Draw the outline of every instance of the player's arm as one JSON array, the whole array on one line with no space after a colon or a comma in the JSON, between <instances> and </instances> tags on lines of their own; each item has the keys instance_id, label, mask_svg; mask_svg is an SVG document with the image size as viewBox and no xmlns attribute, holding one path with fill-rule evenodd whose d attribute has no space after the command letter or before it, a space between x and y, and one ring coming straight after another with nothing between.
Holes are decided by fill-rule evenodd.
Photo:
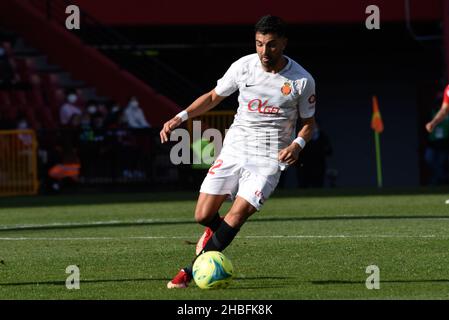
<instances>
[{"instance_id":1,"label":"player's arm","mask_svg":"<svg viewBox=\"0 0 449 320\"><path fill-rule=\"evenodd\" d=\"M193 118L198 116L210 110L219 104L223 100L227 97L223 96L216 95L215 89L203 95L198 98L187 108L165 123L160 133L161 143L167 142L172 131L180 125L181 123L189 118Z\"/></svg>"},{"instance_id":2,"label":"player's arm","mask_svg":"<svg viewBox=\"0 0 449 320\"><path fill-rule=\"evenodd\" d=\"M299 153L304 147L307 142L311 139L313 132L315 124L315 117L310 118L302 119L302 128L299 132L297 138L287 147L283 149L279 152L279 161L284 162L290 165L294 163L298 160Z\"/></svg>"},{"instance_id":3,"label":"player's arm","mask_svg":"<svg viewBox=\"0 0 449 320\"><path fill-rule=\"evenodd\" d=\"M448 116L449 112L449 103L443 102L443 103L439 111L438 112L431 121L426 124L426 130L430 133L433 131L436 126L440 123Z\"/></svg>"}]
</instances>

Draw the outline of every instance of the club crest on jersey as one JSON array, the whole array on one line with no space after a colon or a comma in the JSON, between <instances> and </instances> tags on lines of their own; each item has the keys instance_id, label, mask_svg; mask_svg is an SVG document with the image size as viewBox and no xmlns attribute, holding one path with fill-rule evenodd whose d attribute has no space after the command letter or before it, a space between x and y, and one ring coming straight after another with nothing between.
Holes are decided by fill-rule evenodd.
<instances>
[{"instance_id":1,"label":"club crest on jersey","mask_svg":"<svg viewBox=\"0 0 449 320\"><path fill-rule=\"evenodd\" d=\"M283 86L281 88L281 93L285 96L289 95L292 91L292 87L291 83L287 82L285 82Z\"/></svg>"}]
</instances>

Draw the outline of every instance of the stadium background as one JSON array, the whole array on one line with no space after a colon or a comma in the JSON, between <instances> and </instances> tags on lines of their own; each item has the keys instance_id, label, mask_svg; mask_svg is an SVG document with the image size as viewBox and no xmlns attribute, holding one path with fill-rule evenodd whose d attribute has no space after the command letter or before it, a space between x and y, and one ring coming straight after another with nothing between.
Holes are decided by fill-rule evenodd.
<instances>
[{"instance_id":1,"label":"stadium background","mask_svg":"<svg viewBox=\"0 0 449 320\"><path fill-rule=\"evenodd\" d=\"M449 276L447 197L448 187L430 188L423 156L427 141L424 125L434 104L442 102L434 96L446 86L448 72L449 0L414 1L303 1L287 2L230 0L225 3L198 1L0 0L0 44L23 83L17 88L0 88L0 121L10 120L19 112L24 112L38 140L40 196L0 197L0 299L93 299L192 300L204 304L209 300L264 299L408 299L447 299ZM337 188L302 190L295 189L293 171L283 186L291 189L278 188L261 212L250 218L225 253L232 261L237 272L229 290L207 291L192 286L187 290L167 290L166 284L186 261L191 261L196 242L204 230L193 218L198 190L191 180L193 172L189 166L175 166L169 162L170 145L160 145L158 134L161 124L203 92L212 88L232 61L253 51L253 26L257 18L269 12L285 18L291 27L288 54L313 74L317 83L318 103L317 116L335 148L328 167L338 169ZM81 95L84 108L91 97L100 101L117 100L123 107L130 95L137 95L152 128L136 130L122 129L100 133L94 138L109 137L111 141L90 141L85 145L88 157L83 159L80 183L64 185L58 196L48 180L48 167L58 163L52 155L63 156L80 137L58 126L58 111L66 89L76 89ZM377 189L373 131L370 126L372 112L371 95L377 95L385 129L381 136L385 188ZM0 137L0 194L10 186L19 187L27 175L10 175L18 166L2 133ZM81 30L65 29L67 4L78 4L81 10ZM381 30L365 29L366 7L372 3L380 7ZM367 265L380 267L381 290L367 290ZM81 271L80 290L69 290L67 267L77 265ZM176 302L169 307L155 300L149 310L161 309L167 318L176 314L176 306L191 302ZM123 177L121 164L145 172L143 176ZM217 108L223 111L236 109L235 95ZM115 311L112 306L128 311L115 301L105 307ZM223 215L232 205L226 201L220 211ZM19 144L28 133L21 132L15 141ZM132 145L113 144L117 137ZM27 159L28 149L18 150L20 155ZM422 304L413 302L405 308L410 310ZM330 308L318 308L313 304L314 314ZM301 301L291 312L304 309ZM197 184L203 175L195 176Z\"/></svg>"},{"instance_id":2,"label":"stadium background","mask_svg":"<svg viewBox=\"0 0 449 320\"><path fill-rule=\"evenodd\" d=\"M244 55L254 52L253 40L253 23L262 15L269 13L283 17L290 25L289 44L286 53L305 67L316 78L318 98L317 115L322 127L330 137L334 152L328 163L329 168L338 170L337 187L376 186L376 177L373 133L370 127L372 94L378 96L385 129L381 136L384 186L418 186L427 184L427 172L423 160L424 148L426 143L424 125L434 104L435 94L443 89L447 78L449 6L446 0L418 1L345 1L336 3L327 1L287 3L283 5L269 1L230 1L218 8L203 0L191 3L132 0L124 2L94 1L70 1L81 8L81 29L69 31L64 28L66 0L43 1L37 0L17 1L1 1L0 20L3 28L37 50L74 79L83 83L79 88L83 91L83 86L95 89L99 96L114 99L125 105L127 96L138 95L147 118L153 127L151 135L156 137L159 126L203 92L210 90L232 62ZM365 26L365 8L372 3L380 7L381 30L367 30ZM175 173L172 179L146 179L142 185L159 187L165 182L169 184L180 180L183 174ZM168 149L161 149L155 138L149 144L148 155L168 154ZM235 96L221 105L218 110L236 110ZM284 186L296 187L292 169ZM156 172L168 172L179 169L168 166ZM45 172L40 176L45 180Z\"/></svg>"}]
</instances>

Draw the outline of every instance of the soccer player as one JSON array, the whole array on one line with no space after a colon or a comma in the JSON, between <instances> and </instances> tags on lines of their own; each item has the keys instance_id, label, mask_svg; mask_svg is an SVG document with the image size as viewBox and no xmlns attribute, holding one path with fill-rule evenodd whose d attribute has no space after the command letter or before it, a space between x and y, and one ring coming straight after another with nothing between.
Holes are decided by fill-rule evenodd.
<instances>
[{"instance_id":1,"label":"soccer player","mask_svg":"<svg viewBox=\"0 0 449 320\"><path fill-rule=\"evenodd\" d=\"M428 122L425 126L427 131L430 133L434 130L435 127L445 119L445 117L449 115L449 86L448 84L444 91L444 95L443 100L441 107L439 111L430 122Z\"/></svg>"},{"instance_id":2,"label":"soccer player","mask_svg":"<svg viewBox=\"0 0 449 320\"><path fill-rule=\"evenodd\" d=\"M164 124L160 134L162 144L167 142L170 133L184 121L202 114L215 107L226 97L239 90L239 106L233 122L225 137L222 150L208 172L202 184L195 211L195 220L207 228L195 247L197 256L203 252L224 250L231 242L247 219L262 207L279 182L281 171L297 161L299 153L311 138L315 121L315 83L311 75L295 61L283 54L287 44L286 25L279 17L269 15L261 18L255 25L255 37L256 53L241 58L232 64L213 90L199 97L186 109ZM186 288L192 278L192 265L180 270L176 276L167 284L168 288ZM223 219L217 211L228 196L235 201ZM302 120L302 127L295 139L295 124L299 116Z\"/></svg>"}]
</instances>

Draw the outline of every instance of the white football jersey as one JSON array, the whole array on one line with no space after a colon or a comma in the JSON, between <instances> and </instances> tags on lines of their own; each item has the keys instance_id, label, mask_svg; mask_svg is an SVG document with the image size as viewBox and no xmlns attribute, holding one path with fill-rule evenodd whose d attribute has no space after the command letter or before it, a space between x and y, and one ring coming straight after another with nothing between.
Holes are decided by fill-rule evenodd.
<instances>
[{"instance_id":1,"label":"white football jersey","mask_svg":"<svg viewBox=\"0 0 449 320\"><path fill-rule=\"evenodd\" d=\"M215 92L220 96L228 96L239 89L239 106L232 125L226 135L221 153L249 159L258 158L263 161L270 159L277 163L278 152L289 145L296 136L295 127L298 115L302 118L311 118L315 112L315 85L313 77L302 67L293 60L287 57L288 63L282 70L277 73L266 72L262 67L259 57L256 53L241 58L232 64L223 77L217 81Z\"/></svg>"}]
</instances>

